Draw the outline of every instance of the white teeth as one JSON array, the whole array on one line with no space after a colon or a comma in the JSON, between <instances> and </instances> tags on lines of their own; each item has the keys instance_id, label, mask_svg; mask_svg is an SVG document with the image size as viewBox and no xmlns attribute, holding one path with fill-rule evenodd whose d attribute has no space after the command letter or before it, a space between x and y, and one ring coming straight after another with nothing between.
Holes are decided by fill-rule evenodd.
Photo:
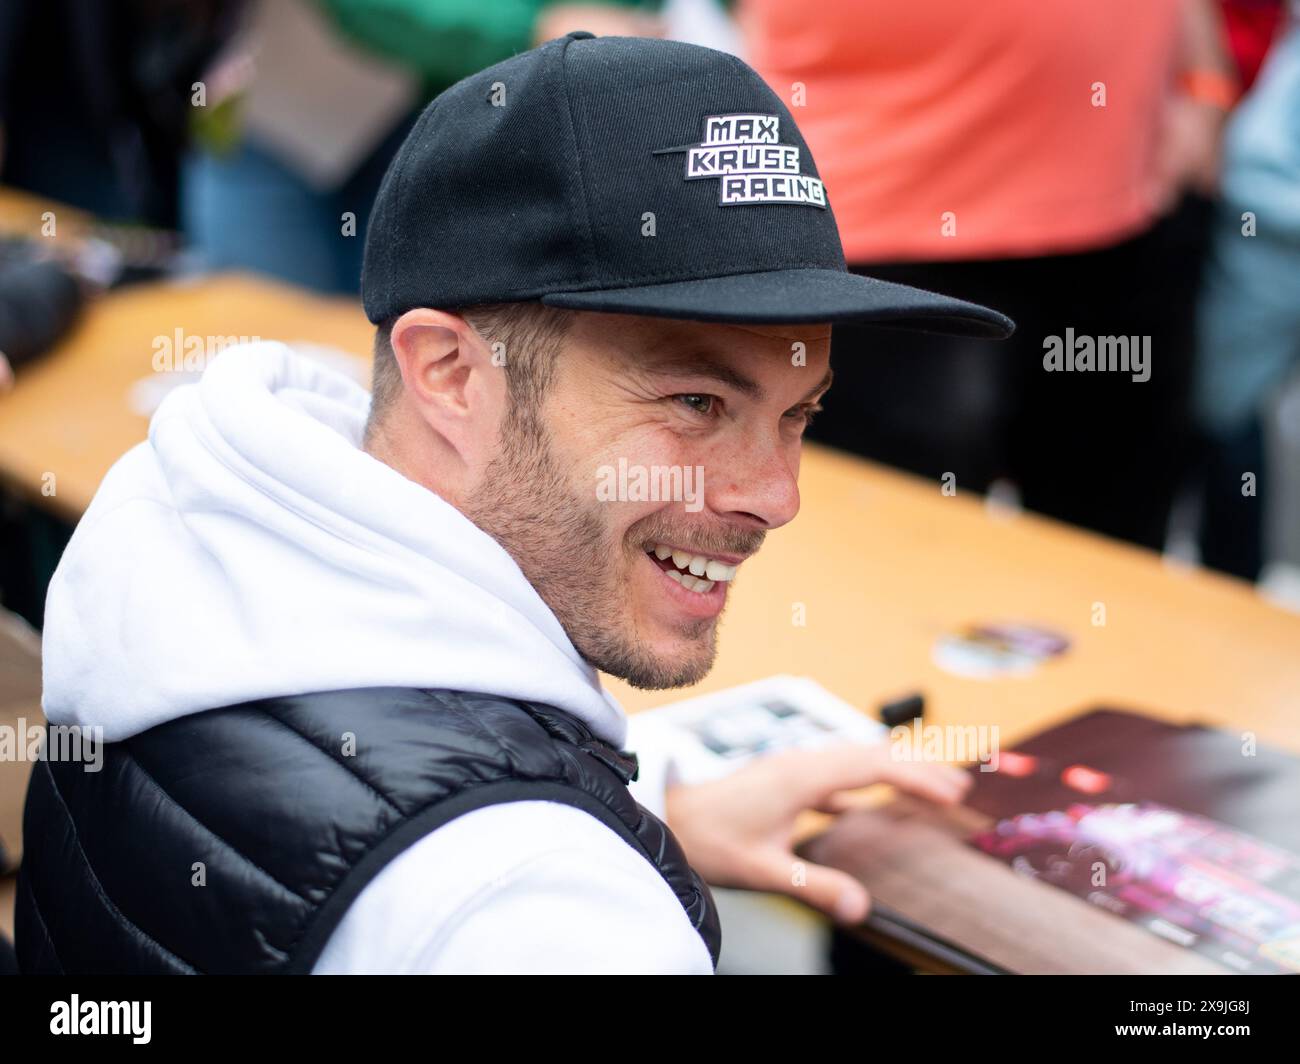
<instances>
[{"instance_id":1,"label":"white teeth","mask_svg":"<svg viewBox=\"0 0 1300 1064\"><path fill-rule=\"evenodd\" d=\"M671 558L676 570L667 570L669 574L677 578L688 573L702 583L712 584L720 581L724 582L734 579L737 567L701 555L697 555L662 544L655 544L651 552L660 561ZM683 586L691 586L689 581L683 581Z\"/></svg>"},{"instance_id":2,"label":"white teeth","mask_svg":"<svg viewBox=\"0 0 1300 1064\"><path fill-rule=\"evenodd\" d=\"M714 588L715 582L707 580L701 580L687 573L683 573L675 569L665 570L667 575L688 590L698 593L705 594Z\"/></svg>"},{"instance_id":3,"label":"white teeth","mask_svg":"<svg viewBox=\"0 0 1300 1064\"><path fill-rule=\"evenodd\" d=\"M705 575L709 581L729 581L734 578L736 567L727 565L715 560L711 560L707 563Z\"/></svg>"}]
</instances>

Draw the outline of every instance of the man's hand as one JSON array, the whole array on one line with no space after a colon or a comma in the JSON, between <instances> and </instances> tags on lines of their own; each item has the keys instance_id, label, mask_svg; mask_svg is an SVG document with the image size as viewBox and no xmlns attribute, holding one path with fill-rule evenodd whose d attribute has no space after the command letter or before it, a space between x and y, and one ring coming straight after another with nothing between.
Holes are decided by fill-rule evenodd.
<instances>
[{"instance_id":1,"label":"man's hand","mask_svg":"<svg viewBox=\"0 0 1300 1064\"><path fill-rule=\"evenodd\" d=\"M844 924L855 924L866 918L871 902L866 888L846 872L801 861L793 852L795 820L805 809L837 814L853 806L848 792L883 782L943 805L958 804L970 787L970 776L952 765L893 761L889 743L849 744L813 750L801 750L766 756L715 782L671 787L666 794L666 819L692 866L710 885L789 894ZM794 876L796 865L803 865L801 877Z\"/></svg>"},{"instance_id":2,"label":"man's hand","mask_svg":"<svg viewBox=\"0 0 1300 1064\"><path fill-rule=\"evenodd\" d=\"M1224 126L1237 92L1237 70L1230 51L1222 10L1216 0L1188 0L1182 5L1176 64L1181 73L1179 90L1170 96L1158 135L1151 194L1161 215L1171 210L1188 190L1206 197L1213 197L1217 191Z\"/></svg>"},{"instance_id":3,"label":"man's hand","mask_svg":"<svg viewBox=\"0 0 1300 1064\"><path fill-rule=\"evenodd\" d=\"M15 381L14 374L10 364L3 352L0 352L0 397L13 389Z\"/></svg>"}]
</instances>

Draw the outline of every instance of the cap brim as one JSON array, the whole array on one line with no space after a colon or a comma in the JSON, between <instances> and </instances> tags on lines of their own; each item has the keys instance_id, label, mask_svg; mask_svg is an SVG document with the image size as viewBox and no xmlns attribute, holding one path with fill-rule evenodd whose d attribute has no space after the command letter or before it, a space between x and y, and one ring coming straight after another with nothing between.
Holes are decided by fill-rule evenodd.
<instances>
[{"instance_id":1,"label":"cap brim","mask_svg":"<svg viewBox=\"0 0 1300 1064\"><path fill-rule=\"evenodd\" d=\"M635 314L689 320L743 324L854 322L943 334L1003 338L1014 332L1014 322L1001 313L979 305L904 285L832 269L790 269L614 289L553 293L541 297L542 303L553 307L597 312Z\"/></svg>"}]
</instances>

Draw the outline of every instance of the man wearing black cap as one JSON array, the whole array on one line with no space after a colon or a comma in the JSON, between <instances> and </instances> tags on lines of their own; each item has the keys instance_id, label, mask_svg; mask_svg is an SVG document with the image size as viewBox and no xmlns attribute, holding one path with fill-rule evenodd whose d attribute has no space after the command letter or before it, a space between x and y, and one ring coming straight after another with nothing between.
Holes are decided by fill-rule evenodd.
<instances>
[{"instance_id":1,"label":"man wearing black cap","mask_svg":"<svg viewBox=\"0 0 1300 1064\"><path fill-rule=\"evenodd\" d=\"M795 816L804 808L836 809L838 793L883 779L939 802L959 800L966 777L947 767L891 763L886 750L857 746L771 757L707 786L672 785L668 767L624 751L626 717L599 685L598 669L651 689L688 685L708 673L728 585L770 531L795 517L801 433L829 384L829 324L840 320L1003 335L1011 323L981 307L847 273L826 193L789 112L749 68L731 56L679 43L571 34L470 77L432 102L385 177L369 230L362 294L377 332L373 395L272 343L233 349L162 405L143 443L114 466L62 560L47 608L45 710L52 723L103 728L103 771L44 761L32 777L18 918L19 959L26 971L448 972L457 971L712 971L720 941L709 883L787 892L848 923L866 915L865 890L843 872L796 865L789 843Z\"/></svg>"}]
</instances>

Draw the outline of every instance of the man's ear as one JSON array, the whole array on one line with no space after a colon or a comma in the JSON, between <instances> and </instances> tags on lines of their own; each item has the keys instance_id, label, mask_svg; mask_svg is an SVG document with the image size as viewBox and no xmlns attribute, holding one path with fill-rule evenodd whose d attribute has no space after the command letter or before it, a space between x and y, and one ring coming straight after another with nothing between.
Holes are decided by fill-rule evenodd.
<instances>
[{"instance_id":1,"label":"man's ear","mask_svg":"<svg viewBox=\"0 0 1300 1064\"><path fill-rule=\"evenodd\" d=\"M473 423L495 423L494 414L505 388L502 371L492 365L491 352L462 315L426 308L411 309L396 320L391 331L391 346L405 386L404 391L415 412L458 450L468 442L466 434Z\"/></svg>"}]
</instances>

